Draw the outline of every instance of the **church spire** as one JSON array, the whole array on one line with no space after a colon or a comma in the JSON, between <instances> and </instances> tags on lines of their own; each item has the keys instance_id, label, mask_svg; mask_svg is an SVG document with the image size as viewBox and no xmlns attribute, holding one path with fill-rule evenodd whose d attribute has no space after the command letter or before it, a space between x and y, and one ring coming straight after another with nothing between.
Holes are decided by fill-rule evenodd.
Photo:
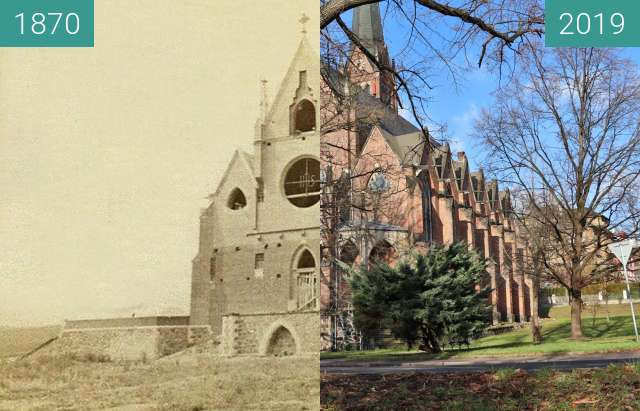
<instances>
[{"instance_id":1,"label":"church spire","mask_svg":"<svg viewBox=\"0 0 640 411\"><path fill-rule=\"evenodd\" d=\"M372 3L355 8L353 12L352 30L360 40L363 45L374 55L378 55L380 46L384 45L384 39L379 3Z\"/></svg>"},{"instance_id":2,"label":"church spire","mask_svg":"<svg viewBox=\"0 0 640 411\"><path fill-rule=\"evenodd\" d=\"M370 94L379 99L391 109L397 111L397 101L394 75L388 70L380 70L371 63L366 55L353 44L350 62L350 77L353 82L360 85L364 89L368 89ZM353 11L352 31L358 38L367 51L374 56L380 66L394 68L394 63L390 58L384 39L379 2L356 7Z\"/></svg>"}]
</instances>

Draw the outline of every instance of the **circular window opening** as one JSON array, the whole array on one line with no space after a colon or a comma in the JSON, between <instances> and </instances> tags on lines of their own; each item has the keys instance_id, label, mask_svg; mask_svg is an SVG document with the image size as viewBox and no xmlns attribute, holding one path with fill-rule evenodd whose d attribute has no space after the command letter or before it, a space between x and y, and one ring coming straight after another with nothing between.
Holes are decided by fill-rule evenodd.
<instances>
[{"instance_id":1,"label":"circular window opening","mask_svg":"<svg viewBox=\"0 0 640 411\"><path fill-rule=\"evenodd\" d=\"M227 207L233 210L238 210L246 207L247 203L246 197L243 193L238 187L232 190L227 203Z\"/></svg>"},{"instance_id":2,"label":"circular window opening","mask_svg":"<svg viewBox=\"0 0 640 411\"><path fill-rule=\"evenodd\" d=\"M318 160L311 158L305 158L295 162L289 169L285 177L284 187L285 195L292 204L298 207L304 208L312 206L320 200L320 164Z\"/></svg>"},{"instance_id":3,"label":"circular window opening","mask_svg":"<svg viewBox=\"0 0 640 411\"><path fill-rule=\"evenodd\" d=\"M371 192L376 193L382 193L388 190L390 186L390 184L386 177L384 173L380 171L375 171L371 176L368 183L368 187Z\"/></svg>"}]
</instances>

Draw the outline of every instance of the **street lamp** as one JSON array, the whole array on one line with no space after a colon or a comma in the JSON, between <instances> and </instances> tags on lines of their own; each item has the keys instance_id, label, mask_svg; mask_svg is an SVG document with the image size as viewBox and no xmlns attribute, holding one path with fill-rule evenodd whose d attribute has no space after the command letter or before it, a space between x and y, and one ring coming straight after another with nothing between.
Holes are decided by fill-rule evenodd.
<instances>
[{"instance_id":1,"label":"street lamp","mask_svg":"<svg viewBox=\"0 0 640 411\"><path fill-rule=\"evenodd\" d=\"M622 264L628 294L629 298L636 341L640 343L635 315L627 271L627 265L633 249L640 246L640 241L633 239L628 239L618 242L609 244L608 247L611 252L615 255Z\"/></svg>"}]
</instances>

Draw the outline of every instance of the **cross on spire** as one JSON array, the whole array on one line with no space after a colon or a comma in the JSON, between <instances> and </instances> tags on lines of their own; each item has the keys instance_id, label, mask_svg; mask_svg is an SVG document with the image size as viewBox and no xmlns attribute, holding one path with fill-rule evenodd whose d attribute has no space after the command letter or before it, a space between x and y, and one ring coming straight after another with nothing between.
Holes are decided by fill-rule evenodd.
<instances>
[{"instance_id":1,"label":"cross on spire","mask_svg":"<svg viewBox=\"0 0 640 411\"><path fill-rule=\"evenodd\" d=\"M304 13L303 13L301 18L298 21L301 23L302 27L302 33L305 34L307 33L306 23L311 19Z\"/></svg>"}]
</instances>

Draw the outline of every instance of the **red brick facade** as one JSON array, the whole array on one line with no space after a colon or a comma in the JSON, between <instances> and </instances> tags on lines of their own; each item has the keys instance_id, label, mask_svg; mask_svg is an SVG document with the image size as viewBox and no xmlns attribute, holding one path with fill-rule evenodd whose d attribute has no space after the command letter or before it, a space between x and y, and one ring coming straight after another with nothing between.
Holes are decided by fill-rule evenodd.
<instances>
[{"instance_id":1,"label":"red brick facade","mask_svg":"<svg viewBox=\"0 0 640 411\"><path fill-rule=\"evenodd\" d=\"M340 258L344 247L351 248L349 264L367 263L384 245L397 259L414 249L427 249L431 243L447 244L463 240L489 261L485 282L493 289L491 300L494 310L494 321L526 321L531 314L530 301L531 281L523 275L525 248L518 238L516 223L510 217L510 199L508 191L500 191L497 182L485 180L482 170L471 172L465 152L452 153L449 145L425 140L425 134L399 115L396 103L385 102L376 91L388 79L379 75L366 57L355 49L346 70L332 74L337 84L322 84L323 122L335 122L334 126L321 136L321 157L323 169L335 181L342 177L345 189L331 192L322 212L324 231L322 242L324 263L321 284L321 311L324 348L329 348L346 335L344 314L350 311L348 287L343 273L329 262L330 258ZM333 91L345 89L344 84L349 84L353 102L342 116L344 127L336 126L337 99ZM389 60L383 43L376 50L380 57ZM341 218L331 218L331 207L340 209ZM359 73L354 82L354 65L368 73ZM369 79L363 88L356 86L363 84L363 78Z\"/></svg>"}]
</instances>

